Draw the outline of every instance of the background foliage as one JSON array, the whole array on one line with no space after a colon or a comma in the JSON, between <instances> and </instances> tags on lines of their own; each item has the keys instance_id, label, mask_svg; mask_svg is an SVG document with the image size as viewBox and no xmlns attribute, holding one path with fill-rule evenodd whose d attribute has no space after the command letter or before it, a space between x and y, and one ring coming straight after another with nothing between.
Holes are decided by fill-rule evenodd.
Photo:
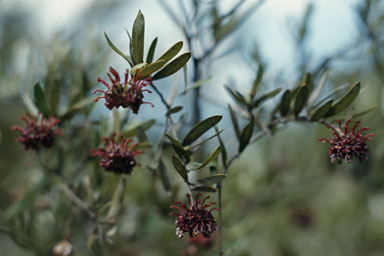
<instances>
[{"instance_id":1,"label":"background foliage","mask_svg":"<svg viewBox=\"0 0 384 256\"><path fill-rule=\"evenodd\" d=\"M243 110L233 97L224 96L226 88L247 95L261 66L265 72L259 86L258 96L282 87L280 92L256 110L266 116L279 103L286 89L294 90L306 72L310 72L315 85L320 84L326 69L328 76L321 97L326 96L337 88L344 88L333 95L338 100L355 81L361 81L360 93L350 109L342 113L341 117L355 115L376 134L370 145L369 161L338 165L329 163L326 146L316 140L321 137L329 137L329 130L317 123L296 121L287 124L247 147L231 167L223 184L224 249L227 255L382 255L384 251L382 240L384 225L384 177L382 168L384 164L382 82L384 71L383 41L384 17L383 3L378 0L365 0L355 6L355 24L359 35L352 47L348 46L328 56L313 57L307 43L316 32L311 30L311 19L316 13L316 5L309 6L303 17L294 17L295 22L286 40L294 43L295 57L292 61L293 72L276 71L265 59L259 46L245 53L232 46L254 31L236 32L250 15L258 15L259 2L250 0L252 7L236 8L226 16L219 1L191 1L183 15L183 7L164 1L158 11L166 13L176 23L167 29L181 35L176 41L185 41L184 51L192 50L193 56L184 73L188 74L186 82L181 71L174 77L158 83L165 96L169 94L173 84L179 84L180 97L175 98L175 105L183 105L187 120L180 132L184 135L196 121L215 114L224 115L220 125L224 130L221 136L227 147L228 154L233 155L238 149L227 104L231 104L238 116L241 128L250 122L242 116ZM143 166L126 179L123 207L116 219L117 231L112 224L107 231L113 233L113 244L94 242L90 236L94 225L85 212L69 202L60 185L63 180L80 196L90 202L96 197L95 207L107 211L116 187L120 186L119 177L104 173L93 159L88 159L90 150L97 147L99 137L119 128L129 134L136 134L139 139L151 118L157 121L146 132L150 145L157 145L163 128L165 109L154 93L145 97L155 104L155 109L145 106L137 117L120 111L121 127L115 123L117 112L107 112L102 104L90 105L91 90L97 86L96 78L103 75L109 66L122 66L121 71L127 67L126 62L109 48L98 25L106 13L119 13L122 2L95 1L86 9L77 22L76 29L64 28L48 39L34 26L33 15L21 6L11 9L0 9L0 112L0 192L0 244L7 255L50 255L55 244L64 239L69 239L78 255L188 255L188 249L192 250L188 239L179 240L175 235L174 219L169 217L169 205L183 197L186 191L170 160L174 152L170 144L164 148L165 160L172 193L166 192L159 178L144 164L152 160L150 155L138 157ZM43 83L51 108L58 97L60 104L54 108L69 128L65 140L59 140L55 150L37 155L26 151L14 141L16 134L10 131L10 126L19 122L16 117L33 108L33 92L36 81ZM201 4L199 25L213 24L211 34L200 39L206 48L199 46L193 37L183 37L183 25L189 24L185 17L194 17L190 13L196 3ZM134 21L135 15L107 18L119 23L119 30L107 33L112 40ZM231 74L212 67L223 58L232 58ZM195 158L204 160L217 145L217 141L205 145ZM219 245L215 242L210 248L198 247L198 255L214 255ZM244 74L237 76L236 62L246 63L249 80L245 83ZM150 31L154 20L145 12L146 30ZM199 88L183 96L184 85ZM117 43L123 49L128 50L127 40ZM167 46L158 44L158 54L167 50ZM42 172L48 169L53 173L59 173L60 177ZM152 32L161 40L166 34ZM199 101L200 110L196 110L196 97ZM213 93L221 97L210 97ZM182 112L174 114L180 118ZM197 65L201 72L195 72Z\"/></svg>"}]
</instances>

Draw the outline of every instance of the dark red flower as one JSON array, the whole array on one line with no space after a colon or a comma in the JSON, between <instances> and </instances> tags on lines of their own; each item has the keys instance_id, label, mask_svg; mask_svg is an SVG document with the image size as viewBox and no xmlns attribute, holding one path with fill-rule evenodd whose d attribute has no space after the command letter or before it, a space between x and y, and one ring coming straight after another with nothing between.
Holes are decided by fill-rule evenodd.
<instances>
[{"instance_id":1,"label":"dark red flower","mask_svg":"<svg viewBox=\"0 0 384 256\"><path fill-rule=\"evenodd\" d=\"M338 122L338 127L334 127L330 125L327 125L327 128L332 129L332 134L335 136L331 139L327 139L323 138L319 139L319 141L330 144L329 151L329 156L332 163L337 160L339 164L344 158L347 163L351 162L352 157L357 157L360 161L368 159L368 146L366 145L366 141L371 141L374 134L370 133L366 135L362 135L363 132L370 129L368 127L364 127L360 129L356 132L356 128L360 125L360 121L355 122L353 128L349 131L349 125L352 120L348 120L345 124L344 129L342 128L340 119Z\"/></svg>"},{"instance_id":2,"label":"dark red flower","mask_svg":"<svg viewBox=\"0 0 384 256\"><path fill-rule=\"evenodd\" d=\"M196 194L195 204L192 203L191 195L189 194L186 195L189 201L189 205L188 207L182 203L177 201L174 205L170 206L170 209L175 209L179 211L179 213L175 212L170 212L169 216L177 215L176 224L177 226L176 231L176 235L180 238L184 237L184 232L188 232L191 238L197 236L201 233L205 237L210 237L210 234L216 230L216 223L214 218L211 212L214 210L219 210L218 208L214 208L207 210L208 207L215 204L215 202L212 202L205 204L205 201L211 197L209 196L205 197L201 203L201 205L199 199L200 193ZM177 205L181 206L182 208L178 207Z\"/></svg>"},{"instance_id":3,"label":"dark red flower","mask_svg":"<svg viewBox=\"0 0 384 256\"><path fill-rule=\"evenodd\" d=\"M132 78L128 81L129 72L130 71L126 70L124 84L120 81L120 77L118 73L111 66L109 71L113 74L114 78L108 72L107 74L111 82L111 85L104 80L100 78L97 79L98 82L102 82L107 88L105 91L98 89L94 90L93 93L101 92L105 95L98 96L94 101L97 101L102 98L105 98L105 106L110 110L114 107L118 108L119 107L128 108L132 109L133 113L137 114L141 105L144 104L149 104L153 107L152 103L143 101L144 96L142 92L147 92L151 93L151 91L146 89L141 89L145 86L149 86L152 85L152 80L150 77L142 79L138 76L137 71Z\"/></svg>"},{"instance_id":4,"label":"dark red flower","mask_svg":"<svg viewBox=\"0 0 384 256\"><path fill-rule=\"evenodd\" d=\"M124 139L122 134L120 137L120 141L118 143L115 139L116 135L114 133L114 136L109 138L101 138L105 143L105 147L96 150L92 150L92 156L101 156L102 158L99 162L100 166L106 170L112 172L116 174L130 174L137 163L135 157L135 156L144 152L140 150L134 150L134 146L135 148L140 143L136 143L129 145L134 139Z\"/></svg>"},{"instance_id":5,"label":"dark red flower","mask_svg":"<svg viewBox=\"0 0 384 256\"><path fill-rule=\"evenodd\" d=\"M48 118L44 118L44 116L39 113L38 116L34 116L26 112L25 116L18 117L27 124L23 127L16 125L12 126L11 130L15 131L19 131L21 135L16 140L18 141L28 150L38 151L41 146L48 148L54 144L55 136L62 133L60 129L57 129L56 125L61 121L52 116Z\"/></svg>"}]
</instances>

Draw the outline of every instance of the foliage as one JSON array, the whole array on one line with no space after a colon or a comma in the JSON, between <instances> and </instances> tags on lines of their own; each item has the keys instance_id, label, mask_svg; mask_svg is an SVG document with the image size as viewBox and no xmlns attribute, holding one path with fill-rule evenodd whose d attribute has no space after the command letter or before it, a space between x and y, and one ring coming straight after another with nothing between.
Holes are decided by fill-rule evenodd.
<instances>
[{"instance_id":1,"label":"foliage","mask_svg":"<svg viewBox=\"0 0 384 256\"><path fill-rule=\"evenodd\" d=\"M165 49L160 49L160 33L146 48L145 31L152 26L146 23L143 12L138 11L128 35L129 54L118 48L104 31L105 43L90 40L80 49L57 50L69 40L59 37L45 47L53 54L45 56L43 73L32 71L28 80L14 80L15 86L19 85L21 102L14 93L3 96L9 110L1 114L1 188L0 231L5 234L0 240L13 241L15 248L25 248L18 255L33 253L37 255L63 255L64 247L78 255L273 255L341 255L372 255L384 252L380 239L383 216L381 211L384 176L381 170L384 149L380 145L380 130L373 128L376 137L370 146L369 160L361 163L356 162L331 165L324 147L316 141L313 131L325 131L324 124L332 129L336 137L342 129L332 125L336 119L348 123L359 119L377 128L382 124L382 115L367 95L382 88L367 86L383 75L382 41L383 15L379 1L366 1L358 7L359 26L367 35L359 39L370 45L372 53L362 56L372 60L363 74L345 74L329 67L349 54L345 51L335 56L328 56L312 69L307 65L308 53L305 47L314 6L309 6L294 35L301 58L297 60L297 81L288 86L276 87L269 76L268 67L255 48L253 63L255 78L239 90L236 84L215 84L217 91L223 86L233 101L221 103L221 113L206 116L204 92L205 86L224 74L209 74L210 64L220 61L218 50L264 2L259 0L242 9L245 1L240 1L226 13L221 12L219 2L190 1L188 8L180 1L178 6L169 6L166 2L159 0L160 4L185 37ZM31 114L59 120L60 133L52 147L25 152L11 140L17 136L9 128L25 109ZM97 87L96 80L111 63L105 60L109 52L117 53L129 68L124 83L113 68L112 86L100 79L107 88L105 95L132 96L140 106L143 98L151 100L154 108L143 106L139 109L117 104L109 109L95 102L91 92ZM199 202L197 193L210 194L220 210L212 213L206 209L212 203ZM158 100L142 94L140 80L157 96ZM177 206L184 207L177 216L177 229L169 215ZM6 54L0 62L1 66L14 58L12 52L3 50ZM2 84L12 80L10 73L1 68ZM184 73L184 88L178 88L177 71ZM167 99L164 84L175 79ZM0 40L0 49L13 48L9 42ZM48 132L38 121L31 126ZM16 41L21 38L14 34L6 39ZM188 107L185 98L192 101L192 108ZM365 99L368 107L360 108ZM319 250L313 250L314 244L318 244ZM181 53L185 43L188 50ZM201 46L197 42L211 42ZM204 214L209 220L199 219ZM176 7L183 14L177 15ZM172 201L180 199L185 203ZM194 229L195 224L202 230Z\"/></svg>"}]
</instances>

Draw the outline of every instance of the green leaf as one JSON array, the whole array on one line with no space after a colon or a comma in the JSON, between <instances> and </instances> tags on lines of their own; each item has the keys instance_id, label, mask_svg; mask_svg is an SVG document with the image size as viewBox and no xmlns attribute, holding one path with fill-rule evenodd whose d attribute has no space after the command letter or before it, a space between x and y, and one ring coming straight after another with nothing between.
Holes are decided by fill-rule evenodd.
<instances>
[{"instance_id":1,"label":"green leaf","mask_svg":"<svg viewBox=\"0 0 384 256\"><path fill-rule=\"evenodd\" d=\"M123 129L122 133L124 136L125 137L133 137L136 133L138 129L145 131L147 130L155 124L156 120L154 119L150 119L144 122L140 122L134 123L127 127L128 128Z\"/></svg>"},{"instance_id":2,"label":"green leaf","mask_svg":"<svg viewBox=\"0 0 384 256\"><path fill-rule=\"evenodd\" d=\"M254 126L254 122L253 117L243 130L240 136L240 140L239 149L238 148L239 153L241 153L249 143L252 135Z\"/></svg>"},{"instance_id":3,"label":"green leaf","mask_svg":"<svg viewBox=\"0 0 384 256\"><path fill-rule=\"evenodd\" d=\"M158 60L150 64L145 65L143 68L138 71L138 75L139 75L141 79L145 78L149 76L160 69L164 66L166 62L163 60Z\"/></svg>"},{"instance_id":4,"label":"green leaf","mask_svg":"<svg viewBox=\"0 0 384 256\"><path fill-rule=\"evenodd\" d=\"M192 191L203 192L210 192L214 193L217 192L217 189L213 187L207 186L200 186L192 188Z\"/></svg>"},{"instance_id":5,"label":"green leaf","mask_svg":"<svg viewBox=\"0 0 384 256\"><path fill-rule=\"evenodd\" d=\"M360 82L358 82L351 86L351 87L348 91L343 97L333 104L332 108L331 109L327 114L326 117L334 116L335 115L341 112L347 108L355 99L358 95L360 90Z\"/></svg>"},{"instance_id":6,"label":"green leaf","mask_svg":"<svg viewBox=\"0 0 384 256\"><path fill-rule=\"evenodd\" d=\"M194 169L197 170L198 170L204 167L208 164L214 160L218 157L222 150L221 146L218 146L209 156L201 165Z\"/></svg>"},{"instance_id":7,"label":"green leaf","mask_svg":"<svg viewBox=\"0 0 384 256\"><path fill-rule=\"evenodd\" d=\"M352 118L356 118L367 114L372 111L379 108L379 104L377 104L372 107L363 111L357 113L352 115Z\"/></svg>"},{"instance_id":8,"label":"green leaf","mask_svg":"<svg viewBox=\"0 0 384 256\"><path fill-rule=\"evenodd\" d=\"M138 64L137 64L133 67L132 68L130 71L130 73L132 76L138 71L136 70L140 70L146 67L147 66L149 65L146 63L140 63Z\"/></svg>"},{"instance_id":9,"label":"green leaf","mask_svg":"<svg viewBox=\"0 0 384 256\"><path fill-rule=\"evenodd\" d=\"M262 95L256 100L255 100L251 103L251 107L252 109L257 107L262 103L267 100L277 95L281 90L281 88L279 88L272 90L272 91Z\"/></svg>"},{"instance_id":10,"label":"green leaf","mask_svg":"<svg viewBox=\"0 0 384 256\"><path fill-rule=\"evenodd\" d=\"M190 161L190 154L185 150L184 149L180 143L174 138L169 134L168 133L166 134L168 138L171 142L175 151L185 163L189 163Z\"/></svg>"},{"instance_id":11,"label":"green leaf","mask_svg":"<svg viewBox=\"0 0 384 256\"><path fill-rule=\"evenodd\" d=\"M171 185L168 177L166 168L161 158L159 164L158 169L162 183L164 188L167 192L171 191Z\"/></svg>"},{"instance_id":12,"label":"green leaf","mask_svg":"<svg viewBox=\"0 0 384 256\"><path fill-rule=\"evenodd\" d=\"M105 31L104 34L106 40L108 44L111 48L113 50L122 57L129 63L131 67L134 66L134 65L131 59L127 56L114 45L109 38L106 33Z\"/></svg>"},{"instance_id":13,"label":"green leaf","mask_svg":"<svg viewBox=\"0 0 384 256\"><path fill-rule=\"evenodd\" d=\"M52 91L51 89L50 106L50 108L54 116L57 116L57 112L59 104L60 93L61 89L60 85L59 80L55 79L54 83L53 84L54 87Z\"/></svg>"},{"instance_id":14,"label":"green leaf","mask_svg":"<svg viewBox=\"0 0 384 256\"><path fill-rule=\"evenodd\" d=\"M183 94L184 94L193 89L200 87L205 84L209 82L212 78L213 77L208 77L210 78L202 79L201 79L195 82L188 86L187 87L184 91Z\"/></svg>"},{"instance_id":15,"label":"green leaf","mask_svg":"<svg viewBox=\"0 0 384 256\"><path fill-rule=\"evenodd\" d=\"M175 59L168 64L161 70L153 76L153 80L164 78L173 74L183 67L188 61L189 60L191 56L191 52L186 52Z\"/></svg>"},{"instance_id":16,"label":"green leaf","mask_svg":"<svg viewBox=\"0 0 384 256\"><path fill-rule=\"evenodd\" d=\"M174 107L170 109L167 111L166 115L170 115L174 113L176 113L182 110L184 108L181 106L177 106L175 107Z\"/></svg>"},{"instance_id":17,"label":"green leaf","mask_svg":"<svg viewBox=\"0 0 384 256\"><path fill-rule=\"evenodd\" d=\"M146 63L152 63L154 55L154 54L156 47L158 39L156 36L152 42L148 51L147 57L146 59Z\"/></svg>"},{"instance_id":18,"label":"green leaf","mask_svg":"<svg viewBox=\"0 0 384 256\"><path fill-rule=\"evenodd\" d=\"M256 79L254 80L252 89L250 93L250 99L253 100L256 94L258 88L261 82L263 74L263 68L261 64L259 64L258 67L258 71L256 77Z\"/></svg>"},{"instance_id":19,"label":"green leaf","mask_svg":"<svg viewBox=\"0 0 384 256\"><path fill-rule=\"evenodd\" d=\"M315 101L316 101L320 94L327 80L328 74L328 70L325 70L323 74L321 76L317 85L312 92L308 100L308 104L309 109L311 109Z\"/></svg>"},{"instance_id":20,"label":"green leaf","mask_svg":"<svg viewBox=\"0 0 384 256\"><path fill-rule=\"evenodd\" d=\"M223 129L219 131L218 131L214 134L206 139L205 139L198 143L191 146L187 146L188 150L189 149L195 148L201 145L215 137L219 135L224 129Z\"/></svg>"},{"instance_id":21,"label":"green leaf","mask_svg":"<svg viewBox=\"0 0 384 256\"><path fill-rule=\"evenodd\" d=\"M231 120L235 131L236 137L237 135L238 140L240 140L240 131L239 126L237 121L237 117L235 112L229 104L228 106L230 113Z\"/></svg>"},{"instance_id":22,"label":"green leaf","mask_svg":"<svg viewBox=\"0 0 384 256\"><path fill-rule=\"evenodd\" d=\"M143 62L144 44L144 38L145 24L144 17L141 11L139 11L133 25L132 32L132 42L133 54L132 56L136 65Z\"/></svg>"},{"instance_id":23,"label":"green leaf","mask_svg":"<svg viewBox=\"0 0 384 256\"><path fill-rule=\"evenodd\" d=\"M215 128L215 130L218 135L217 134L219 142L222 149L222 161L224 166L226 166L227 162L227 152L224 144L222 140L218 129L216 125Z\"/></svg>"},{"instance_id":24,"label":"green leaf","mask_svg":"<svg viewBox=\"0 0 384 256\"><path fill-rule=\"evenodd\" d=\"M177 157L173 156L172 159L173 164L176 170L181 176L184 180L184 181L188 182L188 176L187 171L185 167L182 163Z\"/></svg>"},{"instance_id":25,"label":"green leaf","mask_svg":"<svg viewBox=\"0 0 384 256\"><path fill-rule=\"evenodd\" d=\"M308 87L305 85L300 87L299 88L295 98L294 107L294 114L297 116L301 111L305 105L307 101L308 97Z\"/></svg>"},{"instance_id":26,"label":"green leaf","mask_svg":"<svg viewBox=\"0 0 384 256\"><path fill-rule=\"evenodd\" d=\"M291 94L290 90L286 90L283 95L281 101L280 106L280 110L281 116L286 116L289 112L290 108Z\"/></svg>"},{"instance_id":27,"label":"green leaf","mask_svg":"<svg viewBox=\"0 0 384 256\"><path fill-rule=\"evenodd\" d=\"M331 99L332 96L337 94L338 92L343 90L348 87L348 84L345 84L336 88L330 93L328 95L317 102L316 103L313 107L315 108L319 106L326 101L330 99Z\"/></svg>"},{"instance_id":28,"label":"green leaf","mask_svg":"<svg viewBox=\"0 0 384 256\"><path fill-rule=\"evenodd\" d=\"M301 82L301 86L302 86L306 85L308 88L309 93L311 93L313 88L313 83L311 75L309 72L306 72L303 77Z\"/></svg>"},{"instance_id":29,"label":"green leaf","mask_svg":"<svg viewBox=\"0 0 384 256\"><path fill-rule=\"evenodd\" d=\"M229 86L225 86L225 88L228 92L234 99L237 102L245 106L247 105L247 103L243 95L241 94L237 91L232 90Z\"/></svg>"},{"instance_id":30,"label":"green leaf","mask_svg":"<svg viewBox=\"0 0 384 256\"><path fill-rule=\"evenodd\" d=\"M218 123L222 118L222 116L221 115L217 115L208 118L195 125L188 133L184 138L182 144L184 146L190 145L192 143L196 140L203 134Z\"/></svg>"},{"instance_id":31,"label":"green leaf","mask_svg":"<svg viewBox=\"0 0 384 256\"><path fill-rule=\"evenodd\" d=\"M68 110L67 111L67 112L77 110L85 107L89 105L90 104L94 103L94 99L92 98L84 98L80 100L81 101L76 102L70 106Z\"/></svg>"},{"instance_id":32,"label":"green leaf","mask_svg":"<svg viewBox=\"0 0 384 256\"><path fill-rule=\"evenodd\" d=\"M327 113L331 110L333 102L333 100L331 99L325 103L320 107L316 110L314 112L312 116L311 115L311 120L318 120L322 118L327 115Z\"/></svg>"},{"instance_id":33,"label":"green leaf","mask_svg":"<svg viewBox=\"0 0 384 256\"><path fill-rule=\"evenodd\" d=\"M215 184L223 180L226 176L226 174L216 174L218 175L214 175L203 178L197 180L197 183L203 185L208 185Z\"/></svg>"},{"instance_id":34,"label":"green leaf","mask_svg":"<svg viewBox=\"0 0 384 256\"><path fill-rule=\"evenodd\" d=\"M50 116L50 112L45 95L45 94L39 82L37 82L34 87L34 96L35 100L34 102L39 111L46 117Z\"/></svg>"},{"instance_id":35,"label":"green leaf","mask_svg":"<svg viewBox=\"0 0 384 256\"><path fill-rule=\"evenodd\" d=\"M167 62L177 55L179 53L183 46L183 42L181 40L170 47L164 54L160 56L159 60L163 60Z\"/></svg>"}]
</instances>

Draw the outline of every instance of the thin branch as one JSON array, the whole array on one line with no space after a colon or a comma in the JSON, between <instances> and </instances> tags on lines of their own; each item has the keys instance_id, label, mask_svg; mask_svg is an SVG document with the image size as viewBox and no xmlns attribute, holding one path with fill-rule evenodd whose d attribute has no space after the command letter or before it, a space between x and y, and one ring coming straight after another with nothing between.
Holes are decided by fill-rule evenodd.
<instances>
[{"instance_id":1,"label":"thin branch","mask_svg":"<svg viewBox=\"0 0 384 256\"><path fill-rule=\"evenodd\" d=\"M171 107L170 104L168 104L163 95L157 88L153 83L151 86L159 96L163 104L166 106L166 107L168 111Z\"/></svg>"}]
</instances>

